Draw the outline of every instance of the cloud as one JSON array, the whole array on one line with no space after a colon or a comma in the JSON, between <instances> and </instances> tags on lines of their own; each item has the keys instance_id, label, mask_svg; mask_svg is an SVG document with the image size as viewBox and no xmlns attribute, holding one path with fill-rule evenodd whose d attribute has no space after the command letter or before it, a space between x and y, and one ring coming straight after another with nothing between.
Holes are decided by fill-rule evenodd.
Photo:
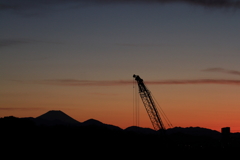
<instances>
[{"instance_id":1,"label":"cloud","mask_svg":"<svg viewBox=\"0 0 240 160\"><path fill-rule=\"evenodd\" d=\"M218 79L198 79L196 80L175 80L159 81L155 81L145 82L148 84L157 84L161 85L166 84L170 85L175 84L219 84L236 85L240 85L240 80L234 80Z\"/></svg>"},{"instance_id":2,"label":"cloud","mask_svg":"<svg viewBox=\"0 0 240 160\"><path fill-rule=\"evenodd\" d=\"M35 107L31 108L33 107L29 108L23 108L11 107L5 108L7 107L0 107L0 110L10 111L17 110L24 111L37 110L41 110L45 108L37 108Z\"/></svg>"},{"instance_id":3,"label":"cloud","mask_svg":"<svg viewBox=\"0 0 240 160\"><path fill-rule=\"evenodd\" d=\"M182 2L180 1L187 3L195 5L199 5L207 7L217 7L232 8L238 8L240 7L240 3L239 0L176 0L177 1ZM171 0L174 1L175 1L175 0Z\"/></svg>"},{"instance_id":4,"label":"cloud","mask_svg":"<svg viewBox=\"0 0 240 160\"><path fill-rule=\"evenodd\" d=\"M103 96L118 96L118 94L114 93L102 93L98 92L94 92L92 93L88 93L92 95Z\"/></svg>"},{"instance_id":5,"label":"cloud","mask_svg":"<svg viewBox=\"0 0 240 160\"><path fill-rule=\"evenodd\" d=\"M17 12L19 12L30 15L32 14L33 15L37 14L40 10L53 10L57 9L53 7L60 6L63 8L79 8L93 5L112 4L116 4L133 3L137 4L138 3L157 3L161 4L176 3L183 3L192 5L201 6L212 8L240 8L240 1L238 0L2 0L0 3L0 10L9 10Z\"/></svg>"},{"instance_id":6,"label":"cloud","mask_svg":"<svg viewBox=\"0 0 240 160\"><path fill-rule=\"evenodd\" d=\"M131 47L161 47L168 46L170 45L164 44L160 44L146 43L116 43L114 44L118 46Z\"/></svg>"},{"instance_id":7,"label":"cloud","mask_svg":"<svg viewBox=\"0 0 240 160\"><path fill-rule=\"evenodd\" d=\"M22 44L33 43L31 42L32 41L26 40L21 39L23 40L18 39L20 40L16 39L0 39L0 48L3 47L5 47L15 45Z\"/></svg>"},{"instance_id":8,"label":"cloud","mask_svg":"<svg viewBox=\"0 0 240 160\"><path fill-rule=\"evenodd\" d=\"M217 72L231 74L235 75L239 75L240 77L240 71L233 70L229 70L222 68L209 68L202 71L209 72Z\"/></svg>"},{"instance_id":9,"label":"cloud","mask_svg":"<svg viewBox=\"0 0 240 160\"><path fill-rule=\"evenodd\" d=\"M86 80L66 79L52 79L54 80L50 80L30 81L16 81L14 82L40 84L47 85L66 86L119 86L132 85L133 83L133 81L132 80L106 81L96 81ZM222 79L194 79L192 80L169 80L149 81L144 81L145 84L150 85L184 85L191 84L195 85L206 84L210 84L229 85L240 85L240 80Z\"/></svg>"},{"instance_id":10,"label":"cloud","mask_svg":"<svg viewBox=\"0 0 240 160\"><path fill-rule=\"evenodd\" d=\"M68 79L52 79L54 80L49 80L35 81L32 83L44 84L51 85L68 86L112 86L125 85L132 84L132 80L131 82L129 81L98 81L84 80Z\"/></svg>"},{"instance_id":11,"label":"cloud","mask_svg":"<svg viewBox=\"0 0 240 160\"><path fill-rule=\"evenodd\" d=\"M80 4L80 3L84 4L84 0L1 0L0 5L0 11L10 11L17 14L27 17L38 16L44 15L47 13L60 10L65 9L69 7L69 5L73 5L75 6Z\"/></svg>"},{"instance_id":12,"label":"cloud","mask_svg":"<svg viewBox=\"0 0 240 160\"><path fill-rule=\"evenodd\" d=\"M26 44L31 44L42 43L46 43L50 44L48 43L55 44L63 44L59 42L44 41L40 40L28 39L0 39L0 48L12 46Z\"/></svg>"}]
</instances>

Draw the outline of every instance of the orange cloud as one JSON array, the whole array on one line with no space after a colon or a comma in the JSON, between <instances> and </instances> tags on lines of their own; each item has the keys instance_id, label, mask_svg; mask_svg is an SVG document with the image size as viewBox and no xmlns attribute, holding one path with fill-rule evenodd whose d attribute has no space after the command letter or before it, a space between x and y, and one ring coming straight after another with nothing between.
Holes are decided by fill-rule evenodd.
<instances>
[{"instance_id":1,"label":"orange cloud","mask_svg":"<svg viewBox=\"0 0 240 160\"><path fill-rule=\"evenodd\" d=\"M209 68L202 71L211 72L217 72L231 74L236 75L240 75L240 71L233 70L229 70L222 68Z\"/></svg>"},{"instance_id":2,"label":"orange cloud","mask_svg":"<svg viewBox=\"0 0 240 160\"><path fill-rule=\"evenodd\" d=\"M232 80L216 79L200 79L196 80L175 80L159 81L150 81L145 83L152 84L221 84L236 85L240 85L240 80Z\"/></svg>"},{"instance_id":3,"label":"orange cloud","mask_svg":"<svg viewBox=\"0 0 240 160\"><path fill-rule=\"evenodd\" d=\"M70 86L108 86L125 85L134 83L131 81L98 81L84 80L68 79L54 79L52 80L46 80L38 81L34 81L34 83L44 84L51 85Z\"/></svg>"},{"instance_id":4,"label":"orange cloud","mask_svg":"<svg viewBox=\"0 0 240 160\"><path fill-rule=\"evenodd\" d=\"M6 108L8 107L3 108L5 107L0 107L0 110L12 111L15 110L41 110L45 108L35 108L37 107L30 108L26 108L28 107L24 108L10 107Z\"/></svg>"},{"instance_id":5,"label":"orange cloud","mask_svg":"<svg viewBox=\"0 0 240 160\"><path fill-rule=\"evenodd\" d=\"M118 96L118 94L112 93L102 93L98 92L94 92L92 93L88 93L92 95L103 96Z\"/></svg>"},{"instance_id":6,"label":"orange cloud","mask_svg":"<svg viewBox=\"0 0 240 160\"><path fill-rule=\"evenodd\" d=\"M128 85L132 85L133 83L133 81L129 80L122 80L116 81L118 80L106 81L97 81L87 80L67 79L54 79L50 80L44 80L27 82L19 81L17 82L27 83L31 83L49 85L68 86L115 86ZM208 84L235 85L240 85L240 80L222 79L197 79L193 80L169 80L149 81L145 81L143 82L149 85L175 85L198 84Z\"/></svg>"}]
</instances>

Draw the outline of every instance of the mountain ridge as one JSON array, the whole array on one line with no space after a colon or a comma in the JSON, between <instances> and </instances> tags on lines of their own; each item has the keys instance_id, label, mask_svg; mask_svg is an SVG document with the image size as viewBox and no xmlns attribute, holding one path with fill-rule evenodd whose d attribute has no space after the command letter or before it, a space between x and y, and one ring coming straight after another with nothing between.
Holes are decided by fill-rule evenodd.
<instances>
[{"instance_id":1,"label":"mountain ridge","mask_svg":"<svg viewBox=\"0 0 240 160\"><path fill-rule=\"evenodd\" d=\"M101 149L105 151L107 150L119 148L120 150L124 149L128 151L134 148L147 150L157 149L153 146L157 144L159 148L166 149L194 149L231 147L236 148L240 146L240 134L222 134L217 131L205 128L197 127L189 127L185 128L179 127L170 128L163 132L156 131L150 128L145 128L134 126L127 127L125 130L113 125L106 124L92 118L83 122L78 122L66 114L61 111L49 111L35 118L30 117L26 118L19 118L11 116L2 118L0 120L1 133L4 137L8 137L5 145L9 144L9 140L18 144L27 143L30 149L35 148L31 146L37 147L42 146L38 144L44 145L50 149L54 148L58 151L62 148L69 151L76 149L75 146L79 146L83 149L89 150L89 146L92 150L93 146L97 150ZM165 134L157 134L159 133L167 133Z\"/></svg>"},{"instance_id":2,"label":"mountain ridge","mask_svg":"<svg viewBox=\"0 0 240 160\"><path fill-rule=\"evenodd\" d=\"M107 128L113 130L122 130L124 131L137 133L144 134L155 134L158 132L150 128L146 128L135 126L130 126L124 129L121 128L117 126L110 124L106 124L98 120L92 118L87 120L83 122L80 122L74 119L65 113L59 110L51 110L35 118L31 117L26 118L32 121L34 121L37 126L60 126L58 125L67 126L87 126L98 127ZM177 134L179 133L191 135L202 136L200 135L215 137L220 137L220 132L206 128L198 127L184 127L186 128L180 127L173 127L175 128L170 128L166 130L167 135L168 134ZM8 117L12 117L14 116L10 116Z\"/></svg>"}]
</instances>

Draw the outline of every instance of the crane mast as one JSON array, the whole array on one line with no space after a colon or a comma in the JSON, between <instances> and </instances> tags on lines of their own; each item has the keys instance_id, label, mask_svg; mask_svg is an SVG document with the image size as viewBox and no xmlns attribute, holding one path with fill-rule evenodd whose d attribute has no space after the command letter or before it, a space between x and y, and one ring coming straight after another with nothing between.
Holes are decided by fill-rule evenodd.
<instances>
[{"instance_id":1,"label":"crane mast","mask_svg":"<svg viewBox=\"0 0 240 160\"><path fill-rule=\"evenodd\" d=\"M165 130L165 128L160 116L157 108L152 97L150 92L145 85L143 81L139 76L134 74L133 76L137 82L139 89L139 93L146 110L150 119L154 129L157 130Z\"/></svg>"}]
</instances>

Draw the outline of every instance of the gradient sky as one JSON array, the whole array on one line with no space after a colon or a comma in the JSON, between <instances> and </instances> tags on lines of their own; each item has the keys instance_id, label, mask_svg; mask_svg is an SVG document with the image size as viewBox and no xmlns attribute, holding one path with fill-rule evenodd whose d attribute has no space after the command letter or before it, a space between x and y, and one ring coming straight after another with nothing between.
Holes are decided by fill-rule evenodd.
<instances>
[{"instance_id":1,"label":"gradient sky","mask_svg":"<svg viewBox=\"0 0 240 160\"><path fill-rule=\"evenodd\" d=\"M0 94L0 117L12 115L18 117L36 117L50 110L61 110L77 120L81 122L91 118L99 120L104 123L116 125L124 129L133 125L133 80L132 75L136 74L143 78L146 84L174 126L187 127L203 127L220 131L222 127L231 127L231 132L240 132L240 44L240 1L223 0L219 2L211 0L87 0L0 0ZM141 101L140 102L140 126L153 128Z\"/></svg>"}]
</instances>

